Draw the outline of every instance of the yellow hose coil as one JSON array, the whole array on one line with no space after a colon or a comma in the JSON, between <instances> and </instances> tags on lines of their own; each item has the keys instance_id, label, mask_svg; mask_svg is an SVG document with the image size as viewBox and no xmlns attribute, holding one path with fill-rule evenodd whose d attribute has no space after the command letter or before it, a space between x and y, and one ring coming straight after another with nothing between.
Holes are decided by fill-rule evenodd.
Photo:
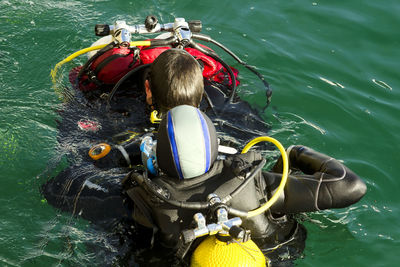
<instances>
[{"instance_id":1,"label":"yellow hose coil","mask_svg":"<svg viewBox=\"0 0 400 267\"><path fill-rule=\"evenodd\" d=\"M263 137L258 137L250 141L244 148L241 153L246 153L251 147L257 143L264 141L267 141L273 143L279 149L282 156L283 164L283 170L281 182L273 196L263 205L258 208L248 212L247 218L250 218L258 215L266 211L267 210L276 202L283 191L285 185L287 181L289 167L288 169L288 159L287 154L284 148L279 141L271 137L265 136L261 136Z\"/></svg>"},{"instance_id":2,"label":"yellow hose coil","mask_svg":"<svg viewBox=\"0 0 400 267\"><path fill-rule=\"evenodd\" d=\"M90 51L102 49L104 47L109 44L101 44L103 45L92 46L78 51L72 54L55 65L54 69L51 70L51 75L53 84L55 85L57 81L56 82L56 77L58 69L64 64L81 55L90 52ZM135 42L130 42L130 46L149 46L151 45L151 41L133 41Z\"/></svg>"}]
</instances>

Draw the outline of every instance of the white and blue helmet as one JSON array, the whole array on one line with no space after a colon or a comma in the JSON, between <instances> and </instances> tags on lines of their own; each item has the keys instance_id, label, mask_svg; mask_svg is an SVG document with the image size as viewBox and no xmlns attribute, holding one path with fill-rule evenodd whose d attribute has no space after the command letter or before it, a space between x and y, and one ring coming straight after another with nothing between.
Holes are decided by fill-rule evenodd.
<instances>
[{"instance_id":1,"label":"white and blue helmet","mask_svg":"<svg viewBox=\"0 0 400 267\"><path fill-rule=\"evenodd\" d=\"M159 127L157 139L157 160L159 168L166 174L171 177L175 177L181 179L186 179L196 177L208 172L217 157L218 151L218 142L215 127L209 118L202 112L198 109L194 107L186 105L182 105L169 110L162 120Z\"/></svg>"}]
</instances>

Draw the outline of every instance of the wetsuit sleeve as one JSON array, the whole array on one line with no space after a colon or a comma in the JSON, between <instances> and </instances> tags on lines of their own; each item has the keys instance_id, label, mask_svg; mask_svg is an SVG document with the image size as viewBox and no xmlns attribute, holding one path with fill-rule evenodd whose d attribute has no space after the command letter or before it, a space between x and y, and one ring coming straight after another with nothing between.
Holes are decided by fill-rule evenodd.
<instances>
[{"instance_id":1,"label":"wetsuit sleeve","mask_svg":"<svg viewBox=\"0 0 400 267\"><path fill-rule=\"evenodd\" d=\"M115 172L111 171L106 173L102 173L90 163L81 163L83 164L70 166L62 171L55 177L51 179L41 186L41 192L49 204L60 210L72 213L99 225L110 227L120 220L130 218L130 208L125 204L124 198L121 194L122 189L121 185L121 181L124 175L119 172Z\"/></svg>"},{"instance_id":2,"label":"wetsuit sleeve","mask_svg":"<svg viewBox=\"0 0 400 267\"><path fill-rule=\"evenodd\" d=\"M361 199L366 191L366 184L356 174L337 160L324 154L315 151L305 146L295 146L290 149L289 155L289 167L291 171L298 171L289 176L284 191L284 196L281 196L278 202L271 207L271 211L279 213L290 213L316 211L325 209L338 208L343 208L352 205ZM279 184L281 177L282 164L278 161L273 168L271 173L263 173L267 184L267 190L271 194L275 191Z\"/></svg>"}]
</instances>

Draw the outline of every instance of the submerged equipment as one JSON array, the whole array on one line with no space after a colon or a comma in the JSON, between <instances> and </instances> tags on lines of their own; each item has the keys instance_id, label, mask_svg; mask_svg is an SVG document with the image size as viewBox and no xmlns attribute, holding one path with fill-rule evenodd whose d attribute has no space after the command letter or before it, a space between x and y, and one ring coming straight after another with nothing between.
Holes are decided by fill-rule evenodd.
<instances>
[{"instance_id":1,"label":"submerged equipment","mask_svg":"<svg viewBox=\"0 0 400 267\"><path fill-rule=\"evenodd\" d=\"M140 138L133 138L139 134L134 132L130 134L128 139L118 144L110 145L106 143L100 143L95 145L91 147L88 153L91 159L95 160L94 164L98 167L101 168L113 166L118 166L132 168L132 162L136 162L136 159L141 156L140 153Z\"/></svg>"}]
</instances>

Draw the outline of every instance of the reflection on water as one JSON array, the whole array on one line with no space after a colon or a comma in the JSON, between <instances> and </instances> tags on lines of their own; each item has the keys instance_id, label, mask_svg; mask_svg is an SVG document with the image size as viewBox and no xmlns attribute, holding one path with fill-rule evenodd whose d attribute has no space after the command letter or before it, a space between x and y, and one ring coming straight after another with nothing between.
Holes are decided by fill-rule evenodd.
<instances>
[{"instance_id":1,"label":"reflection on water","mask_svg":"<svg viewBox=\"0 0 400 267\"><path fill-rule=\"evenodd\" d=\"M391 87L386 83L383 81L378 80L374 79L372 79L373 82L379 86L383 88L388 89L391 91L392 91L392 87Z\"/></svg>"}]
</instances>

